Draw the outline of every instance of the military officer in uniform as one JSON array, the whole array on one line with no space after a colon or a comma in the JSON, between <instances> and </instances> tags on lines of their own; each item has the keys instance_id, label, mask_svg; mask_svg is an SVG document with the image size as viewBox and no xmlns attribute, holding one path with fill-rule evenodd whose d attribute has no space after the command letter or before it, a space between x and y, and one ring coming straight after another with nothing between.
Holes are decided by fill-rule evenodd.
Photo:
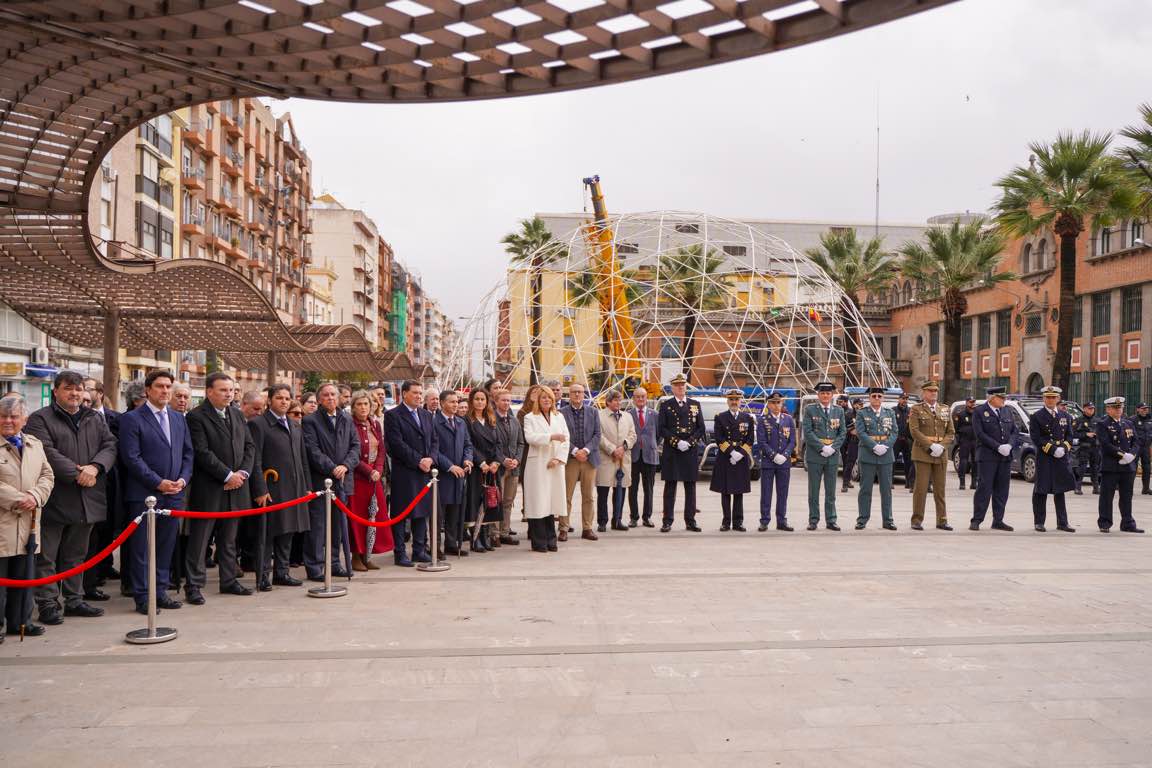
<instances>
[{"instance_id":1,"label":"military officer in uniform","mask_svg":"<svg viewBox=\"0 0 1152 768\"><path fill-rule=\"evenodd\" d=\"M756 443L760 452L761 466L760 532L766 531L772 517L772 503L774 489L776 498L776 529L782 531L790 532L794 529L787 523L787 504L791 467L791 458L796 446L795 422L790 414L783 410L783 398L780 392L772 392L767 401L767 408L758 420Z\"/></svg>"},{"instance_id":2,"label":"military officer in uniform","mask_svg":"<svg viewBox=\"0 0 1152 768\"><path fill-rule=\"evenodd\" d=\"M714 440L718 446L709 490L720 493L723 517L721 531L746 531L743 522L743 495L751 490L751 466L753 462L753 448L756 427L752 415L740 409L743 392L738 389L731 389L726 394L728 409L714 418Z\"/></svg>"},{"instance_id":3,"label":"military officer in uniform","mask_svg":"<svg viewBox=\"0 0 1152 768\"><path fill-rule=\"evenodd\" d=\"M909 409L909 431L913 442L911 456L916 468L911 526L913 530L922 530L928 488L931 484L934 498L937 529L949 531L953 529L947 522L945 495L948 450L955 436L954 424L947 407L937 402L939 387L938 382L930 381L922 385L922 401Z\"/></svg>"},{"instance_id":4,"label":"military officer in uniform","mask_svg":"<svg viewBox=\"0 0 1152 768\"><path fill-rule=\"evenodd\" d=\"M843 409L831 403L835 386L826 380L815 384L818 402L807 405L802 416L805 450L805 466L808 476L809 531L816 530L820 519L820 486L824 486L824 511L826 528L838 532L836 504L836 478L839 461L839 451L846 437L846 428Z\"/></svg>"},{"instance_id":5,"label":"military officer in uniform","mask_svg":"<svg viewBox=\"0 0 1152 768\"><path fill-rule=\"evenodd\" d=\"M1093 494L1099 494L1100 470L1100 456L1097 435L1097 421L1095 404L1089 401L1082 404L1082 415L1075 420L1073 444L1076 454L1075 470L1075 493L1080 496L1083 477L1087 474L1091 482Z\"/></svg>"},{"instance_id":6,"label":"military officer in uniform","mask_svg":"<svg viewBox=\"0 0 1152 768\"><path fill-rule=\"evenodd\" d=\"M670 382L673 396L660 404L658 411L658 431L662 444L661 467L661 478L664 483L662 532L670 532L674 517L677 483L683 483L685 492L685 508L684 517L687 530L697 532L701 530L695 521L696 503L696 482L698 474L698 446L707 434L699 401L686 397L687 381L683 375L677 375Z\"/></svg>"},{"instance_id":7,"label":"military officer in uniform","mask_svg":"<svg viewBox=\"0 0 1152 768\"><path fill-rule=\"evenodd\" d=\"M971 486L974 491L977 485L976 441L972 422L975 409L975 398L968 397L962 410L958 411L952 418L957 445L957 455L958 463L957 472L959 476L959 490L965 490L965 476L971 472Z\"/></svg>"},{"instance_id":8,"label":"military officer in uniform","mask_svg":"<svg viewBox=\"0 0 1152 768\"><path fill-rule=\"evenodd\" d=\"M1005 405L1005 387L991 387L986 390L987 400L974 411L973 421L974 433L977 439L978 483L973 503L974 509L969 529L977 532L984 520L991 501L993 513L992 529L1010 531L1015 530L1003 521L1010 485L1013 443L1018 430Z\"/></svg>"},{"instance_id":9,"label":"military officer in uniform","mask_svg":"<svg viewBox=\"0 0 1152 768\"><path fill-rule=\"evenodd\" d=\"M1132 500L1135 475L1135 461L1139 447L1135 424L1123 416L1124 397L1112 397L1105 401L1106 415L1097 425L1101 454L1101 492L1098 504L1098 525L1101 532L1108 533L1113 525L1112 503L1114 495L1119 491L1120 527L1121 532L1140 533L1145 532L1136 526L1132 511Z\"/></svg>"},{"instance_id":10,"label":"military officer in uniform","mask_svg":"<svg viewBox=\"0 0 1152 768\"><path fill-rule=\"evenodd\" d=\"M884 387L869 387L868 392L869 404L856 412L855 424L860 450L858 459L860 471L860 487L858 495L858 516L855 528L860 531L865 528L870 518L873 486L877 479L880 488L883 529L895 531L892 508L892 482L894 459L893 448L898 437L896 416L892 410L883 406Z\"/></svg>"},{"instance_id":11,"label":"military officer in uniform","mask_svg":"<svg viewBox=\"0 0 1152 768\"><path fill-rule=\"evenodd\" d=\"M1142 483L1142 495L1148 495L1152 494L1150 483L1152 479L1152 414L1147 403L1142 402L1137 405L1135 417L1131 420L1134 424L1139 445L1138 458Z\"/></svg>"},{"instance_id":12,"label":"military officer in uniform","mask_svg":"<svg viewBox=\"0 0 1152 768\"><path fill-rule=\"evenodd\" d=\"M1036 448L1036 474L1032 495L1034 525L1036 532L1045 532L1047 494L1053 494L1058 530L1071 533L1076 530L1069 525L1064 493L1073 489L1075 481L1068 460L1068 454L1072 451L1073 428L1071 415L1057 407L1063 390L1050 385L1042 390L1044 406L1029 417L1029 432Z\"/></svg>"},{"instance_id":13,"label":"military officer in uniform","mask_svg":"<svg viewBox=\"0 0 1152 768\"><path fill-rule=\"evenodd\" d=\"M898 428L898 438L894 447L895 459L903 467L905 475L905 486L910 494L914 492L915 472L915 466L911 458L911 452L912 440L909 429L909 421L910 409L907 392L900 392L897 405L892 409L897 420Z\"/></svg>"},{"instance_id":14,"label":"military officer in uniform","mask_svg":"<svg viewBox=\"0 0 1152 768\"><path fill-rule=\"evenodd\" d=\"M851 403L846 395L842 395L837 398L837 404L844 410L845 434L845 440L840 450L841 458L841 492L845 492L854 487L851 481L853 471L858 461L860 448L857 433L855 416L860 402Z\"/></svg>"}]
</instances>

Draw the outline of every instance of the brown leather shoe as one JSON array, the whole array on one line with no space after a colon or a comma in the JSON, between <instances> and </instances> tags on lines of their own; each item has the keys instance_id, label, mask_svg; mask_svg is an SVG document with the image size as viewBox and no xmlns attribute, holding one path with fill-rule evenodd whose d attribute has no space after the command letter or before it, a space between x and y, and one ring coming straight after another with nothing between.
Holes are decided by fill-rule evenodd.
<instances>
[{"instance_id":1,"label":"brown leather shoe","mask_svg":"<svg viewBox=\"0 0 1152 768\"><path fill-rule=\"evenodd\" d=\"M366 567L366 570L379 570L380 566L371 561L368 556L363 556L362 561Z\"/></svg>"},{"instance_id":2,"label":"brown leather shoe","mask_svg":"<svg viewBox=\"0 0 1152 768\"><path fill-rule=\"evenodd\" d=\"M566 542L568 539L568 535L567 528L561 525L558 530L557 535L557 540L561 542Z\"/></svg>"},{"instance_id":3,"label":"brown leather shoe","mask_svg":"<svg viewBox=\"0 0 1152 768\"><path fill-rule=\"evenodd\" d=\"M598 535L590 529L584 529L581 535L583 539L594 541L598 540Z\"/></svg>"},{"instance_id":4,"label":"brown leather shoe","mask_svg":"<svg viewBox=\"0 0 1152 768\"><path fill-rule=\"evenodd\" d=\"M368 570L361 555L353 553L352 558L352 567L354 571L363 572Z\"/></svg>"}]
</instances>

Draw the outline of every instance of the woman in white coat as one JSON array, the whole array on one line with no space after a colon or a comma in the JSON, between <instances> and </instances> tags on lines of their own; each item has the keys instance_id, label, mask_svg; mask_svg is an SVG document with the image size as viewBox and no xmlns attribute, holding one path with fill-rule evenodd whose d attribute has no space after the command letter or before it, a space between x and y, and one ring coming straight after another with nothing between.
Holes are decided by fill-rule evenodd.
<instances>
[{"instance_id":1,"label":"woman in white coat","mask_svg":"<svg viewBox=\"0 0 1152 768\"><path fill-rule=\"evenodd\" d=\"M537 552L557 551L556 517L565 513L566 506L565 485L565 465L569 452L570 439L565 420L556 408L552 392L546 388L541 388L537 399L524 419L524 438L527 444L527 458L522 472L524 491L524 506L532 549Z\"/></svg>"}]
</instances>

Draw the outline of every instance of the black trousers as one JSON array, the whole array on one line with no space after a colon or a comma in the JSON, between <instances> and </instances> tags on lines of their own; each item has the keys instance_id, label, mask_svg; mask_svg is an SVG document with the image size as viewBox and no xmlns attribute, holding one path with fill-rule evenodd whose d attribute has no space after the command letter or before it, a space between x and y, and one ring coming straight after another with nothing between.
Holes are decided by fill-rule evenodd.
<instances>
[{"instance_id":1,"label":"black trousers","mask_svg":"<svg viewBox=\"0 0 1152 768\"><path fill-rule=\"evenodd\" d=\"M270 537L269 546L265 553L266 561L264 570L266 575L270 573L273 577L280 578L289 576L291 548L294 534L290 532Z\"/></svg>"},{"instance_id":2,"label":"black trousers","mask_svg":"<svg viewBox=\"0 0 1152 768\"><path fill-rule=\"evenodd\" d=\"M1093 489L1098 489L1100 481L1100 467L1101 459L1099 450L1095 444L1086 445L1082 443L1077 450L1074 472L1078 488L1085 476L1090 479Z\"/></svg>"},{"instance_id":3,"label":"black trousers","mask_svg":"<svg viewBox=\"0 0 1152 768\"><path fill-rule=\"evenodd\" d=\"M1152 480L1152 445L1142 446L1137 456L1140 463L1140 467L1142 483L1142 489L1146 491L1150 490L1150 480Z\"/></svg>"},{"instance_id":4,"label":"black trousers","mask_svg":"<svg viewBox=\"0 0 1152 768\"><path fill-rule=\"evenodd\" d=\"M894 458L895 462L901 463L905 472L905 486L910 489L913 489L915 484L915 465L911 458L911 452L912 440L905 438L899 438L895 443L893 447Z\"/></svg>"},{"instance_id":5,"label":"black trousers","mask_svg":"<svg viewBox=\"0 0 1152 768\"><path fill-rule=\"evenodd\" d=\"M165 594L171 579L170 570L179 529L179 519L168 516L156 515L156 529L155 550L156 564L156 591L158 595ZM146 521L143 521L128 541L129 564L132 574L131 581L134 587L134 598L137 605L146 605L149 580ZM142 502L137 502L137 512L143 511L145 507Z\"/></svg>"},{"instance_id":6,"label":"black trousers","mask_svg":"<svg viewBox=\"0 0 1152 768\"><path fill-rule=\"evenodd\" d=\"M722 519L722 526L743 526L743 494L735 494L721 493Z\"/></svg>"},{"instance_id":7,"label":"black trousers","mask_svg":"<svg viewBox=\"0 0 1152 768\"><path fill-rule=\"evenodd\" d=\"M641 461L633 461L631 469L631 484L628 490L628 500L630 519L635 522L640 519L639 493L642 487L644 498L642 516L645 521L650 520L653 513L653 497L654 483L658 465L648 464Z\"/></svg>"},{"instance_id":8,"label":"black trousers","mask_svg":"<svg viewBox=\"0 0 1152 768\"><path fill-rule=\"evenodd\" d=\"M443 526L445 551L455 555L463 538L463 504L443 504L440 519Z\"/></svg>"},{"instance_id":9,"label":"black trousers","mask_svg":"<svg viewBox=\"0 0 1152 768\"><path fill-rule=\"evenodd\" d=\"M25 590L0 586L0 621L3 625L0 631L18 631L20 625L29 623L32 613L32 607L35 601L31 596L25 597ZM26 579L28 574L27 554L8 557L0 557L0 578Z\"/></svg>"},{"instance_id":10,"label":"black trousers","mask_svg":"<svg viewBox=\"0 0 1152 768\"><path fill-rule=\"evenodd\" d=\"M976 450L976 444L974 439L958 439L957 457L958 461L957 474L962 485L965 480L965 475L971 473L971 484L974 489L978 481L977 473Z\"/></svg>"},{"instance_id":11,"label":"black trousers","mask_svg":"<svg viewBox=\"0 0 1152 768\"><path fill-rule=\"evenodd\" d=\"M663 491L663 510L662 519L664 525L671 525L674 521L677 490L677 482L666 482ZM695 524L696 504L696 481L682 481L685 492L685 503L684 520L687 525Z\"/></svg>"},{"instance_id":12,"label":"black trousers","mask_svg":"<svg viewBox=\"0 0 1152 768\"><path fill-rule=\"evenodd\" d=\"M1034 494L1032 496L1032 505L1035 525L1045 526L1047 494ZM1060 527L1068 527L1068 517L1064 493L1053 493L1057 524Z\"/></svg>"},{"instance_id":13,"label":"black trousers","mask_svg":"<svg viewBox=\"0 0 1152 768\"><path fill-rule=\"evenodd\" d=\"M843 468L842 481L842 488L851 483L852 471L857 462L859 451L859 444L858 440L849 441L847 439L841 449L842 464Z\"/></svg>"},{"instance_id":14,"label":"black trousers","mask_svg":"<svg viewBox=\"0 0 1152 768\"><path fill-rule=\"evenodd\" d=\"M1135 472L1103 472L1101 479L1101 490L1098 502L1098 526L1102 529L1110 529L1113 524L1113 498L1119 492L1119 507L1121 518L1121 529L1133 528L1136 526L1132 511L1132 500L1135 477Z\"/></svg>"},{"instance_id":15,"label":"black trousers","mask_svg":"<svg viewBox=\"0 0 1152 768\"><path fill-rule=\"evenodd\" d=\"M194 519L190 521L187 549L185 555L185 564L186 590L190 587L204 588L206 581L206 567L205 562L208 539L214 535L215 541L215 556L219 573L219 585L222 590L238 582L238 563L236 545L238 518L225 518L223 519Z\"/></svg>"},{"instance_id":16,"label":"black trousers","mask_svg":"<svg viewBox=\"0 0 1152 768\"><path fill-rule=\"evenodd\" d=\"M597 524L607 526L609 522L609 508L613 503L615 499L615 493L617 489L613 486L597 486L597 499L596 503L597 511ZM622 524L623 512L623 503L619 509L613 507L611 511L611 522L614 524Z\"/></svg>"},{"instance_id":17,"label":"black trousers","mask_svg":"<svg viewBox=\"0 0 1152 768\"><path fill-rule=\"evenodd\" d=\"M553 514L539 519L531 518L527 519L528 533L532 549L539 552L546 551L551 547L555 547L557 543L556 522Z\"/></svg>"}]
</instances>

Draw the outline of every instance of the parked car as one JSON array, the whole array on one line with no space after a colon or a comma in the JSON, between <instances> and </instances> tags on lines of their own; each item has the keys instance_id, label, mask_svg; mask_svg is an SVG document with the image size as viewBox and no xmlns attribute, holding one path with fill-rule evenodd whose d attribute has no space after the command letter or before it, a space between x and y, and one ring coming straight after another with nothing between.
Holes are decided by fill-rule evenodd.
<instances>
[{"instance_id":1,"label":"parked car","mask_svg":"<svg viewBox=\"0 0 1152 768\"><path fill-rule=\"evenodd\" d=\"M1036 475L1036 448L1029 431L1029 416L1043 407L1043 400L1034 396L1011 394L1006 396L1005 406L1015 422L1018 432L1013 441L1012 460L1012 473L1021 477L1028 482L1034 482ZM1078 404L1069 402L1066 408L1071 418L1079 418L1083 413ZM952 403L951 412L954 416L964 409L966 401L961 400ZM954 468L958 471L958 446L953 442L951 456ZM976 405L981 405L987 400L978 398Z\"/></svg>"}]
</instances>

